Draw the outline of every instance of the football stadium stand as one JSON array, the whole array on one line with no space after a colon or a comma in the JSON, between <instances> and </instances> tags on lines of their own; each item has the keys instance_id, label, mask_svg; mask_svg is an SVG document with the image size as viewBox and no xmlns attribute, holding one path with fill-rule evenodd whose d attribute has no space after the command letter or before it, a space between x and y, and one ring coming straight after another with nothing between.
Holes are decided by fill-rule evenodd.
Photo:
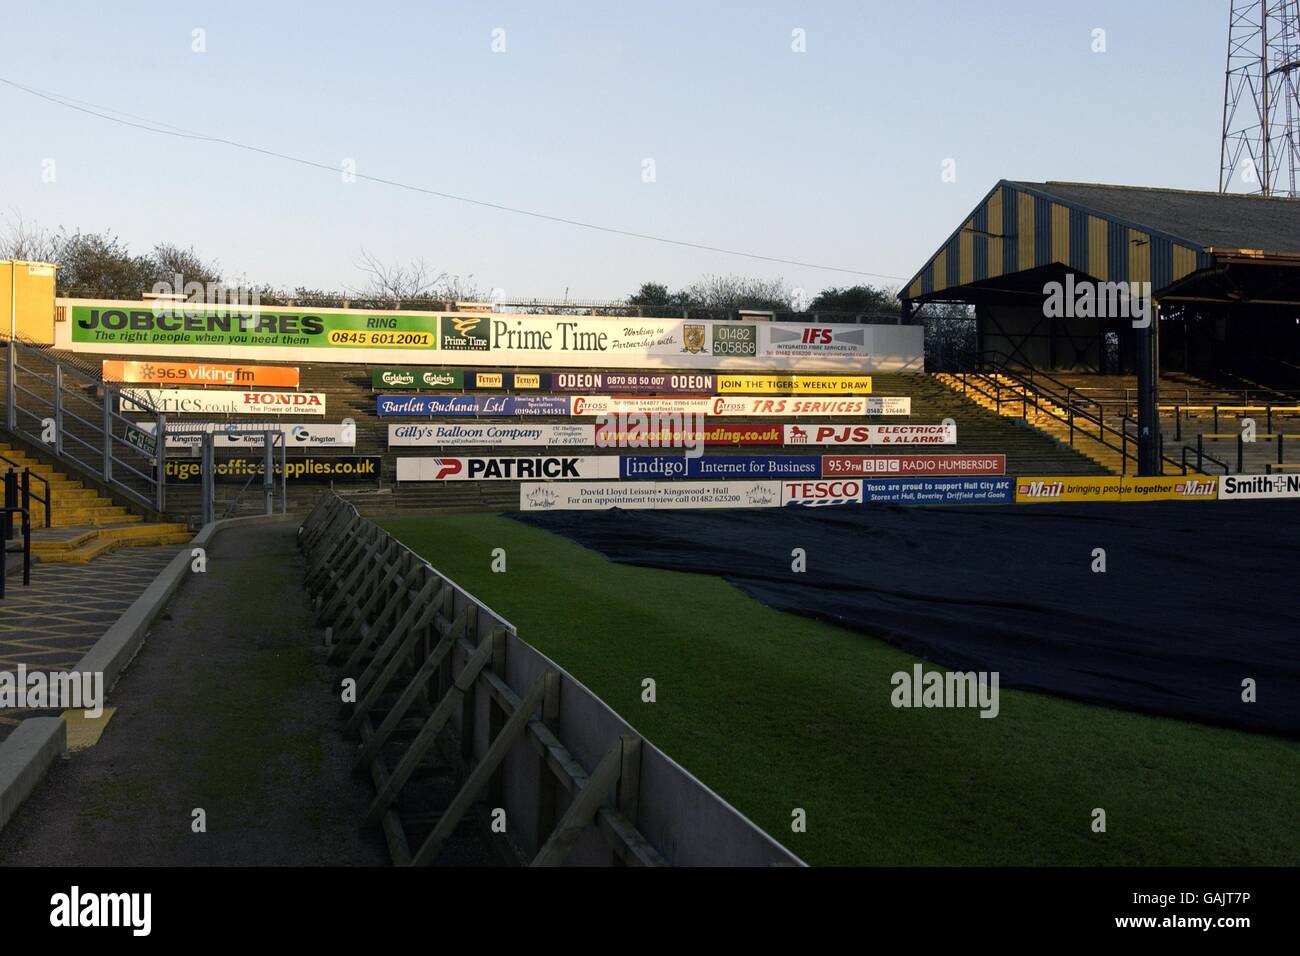
<instances>
[{"instance_id":1,"label":"football stadium stand","mask_svg":"<svg viewBox=\"0 0 1300 956\"><path fill-rule=\"evenodd\" d=\"M483 448L445 447L391 450L388 446L388 426L393 420L376 415L377 390L372 387L372 365L320 363L297 365L300 377L299 391L326 395L325 414L312 420L320 424L355 423L355 447L312 449L313 456L378 456L381 460L379 479L338 480L334 484L365 513L445 513L514 510L519 502L519 481L395 482L396 458L401 455L483 455ZM1044 434L983 406L975 394L964 395L947 386L944 379L917 371L873 375L872 394L911 398L910 415L867 418L872 422L935 424L951 419L956 425L956 444L942 446L942 452L976 455L1004 454L1007 473L1078 475L1105 474L1104 466L1055 435ZM252 513L261 508L260 484L218 483L219 512L224 516ZM244 426L284 424L284 416L203 413L199 415L167 415L168 429L181 429L195 423ZM193 520L199 512L199 486L193 482L167 483L165 514L174 520ZM316 498L321 485L290 482L287 489L289 510L305 510ZM49 358L88 369L85 354L47 348ZM189 460L188 449L168 449L171 461ZM574 454L614 453L603 449L574 447L565 451ZM771 424L771 419L749 419L727 418L728 423ZM763 447L763 452L798 451L798 447ZM826 423L862 423L862 419L831 418ZM150 356L113 356L128 361L150 361ZM710 446L710 454L726 454L727 447ZM245 366L285 364L242 361ZM420 394L456 394L455 389ZM473 419L515 423L518 419ZM547 421L566 422L577 419L558 418ZM38 444L29 455L42 454ZM290 447L291 456L303 451ZM148 425L148 415L137 418Z\"/></svg>"}]
</instances>

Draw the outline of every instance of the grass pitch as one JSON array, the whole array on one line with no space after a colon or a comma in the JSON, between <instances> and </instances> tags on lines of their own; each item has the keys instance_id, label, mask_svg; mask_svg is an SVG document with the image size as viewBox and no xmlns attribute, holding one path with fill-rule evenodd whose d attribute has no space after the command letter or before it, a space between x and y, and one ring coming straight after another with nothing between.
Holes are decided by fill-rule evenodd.
<instances>
[{"instance_id":1,"label":"grass pitch","mask_svg":"<svg viewBox=\"0 0 1300 956\"><path fill-rule=\"evenodd\" d=\"M643 734L808 863L831 865L1300 865L1300 835L1294 819L1300 784L1300 742L1125 712L1002 687L1000 716L982 720L974 710L892 708L890 676L918 660L874 637L766 608L715 577L619 565L565 539L496 515L383 521L398 538L514 624L522 637L571 672ZM793 808L807 810L807 833L795 834L789 826ZM657 681L657 703L641 703L641 680ZM506 549L508 572L491 572L491 551ZM1092 832L1094 808L1106 813L1106 833Z\"/></svg>"}]
</instances>

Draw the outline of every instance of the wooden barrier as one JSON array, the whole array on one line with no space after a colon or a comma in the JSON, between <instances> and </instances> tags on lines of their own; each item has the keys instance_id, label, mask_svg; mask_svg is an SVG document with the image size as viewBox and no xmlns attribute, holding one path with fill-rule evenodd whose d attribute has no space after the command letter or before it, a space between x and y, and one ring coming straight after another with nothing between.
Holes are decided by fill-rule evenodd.
<instances>
[{"instance_id":1,"label":"wooden barrier","mask_svg":"<svg viewBox=\"0 0 1300 956\"><path fill-rule=\"evenodd\" d=\"M549 867L567 863L581 843L583 864L667 866L672 854L658 848L637 825L645 796L641 788L643 756L651 753L659 803L653 815L675 845L684 833L699 832L700 848L680 854L688 861L762 865L799 865L799 860L639 737L583 687L515 636L513 628L332 492L323 496L299 530L299 544L307 560L306 584L328 643L327 661L338 666L345 693L345 730L361 740L354 768L371 776L376 792L365 821L382 827L395 864L427 865L436 861L449 836L475 806L489 831L505 830L498 841L511 861ZM594 741L601 754L590 772L560 737L562 700L580 708L583 730L603 729L608 739ZM508 648L531 677L509 682ZM452 796L433 807L420 795L438 789ZM605 852L593 852L594 833L604 842ZM699 820L672 820L681 813L695 814ZM715 838L724 841L715 849L705 848Z\"/></svg>"}]
</instances>

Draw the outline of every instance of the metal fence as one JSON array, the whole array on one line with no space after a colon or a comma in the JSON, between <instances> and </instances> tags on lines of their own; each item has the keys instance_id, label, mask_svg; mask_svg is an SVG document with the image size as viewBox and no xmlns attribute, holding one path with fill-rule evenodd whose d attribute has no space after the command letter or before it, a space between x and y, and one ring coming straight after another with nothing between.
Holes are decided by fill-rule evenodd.
<instances>
[{"instance_id":1,"label":"metal fence","mask_svg":"<svg viewBox=\"0 0 1300 956\"><path fill-rule=\"evenodd\" d=\"M116 492L135 503L159 512L165 508L165 416L140 404L140 416L153 419L152 435L121 413L121 389L104 382L98 374L55 358L47 349L17 341L7 342L5 405L6 429L40 446L79 471L92 475Z\"/></svg>"},{"instance_id":2,"label":"metal fence","mask_svg":"<svg viewBox=\"0 0 1300 956\"><path fill-rule=\"evenodd\" d=\"M327 493L300 527L299 542L308 562L306 584L329 642L328 661L341 667L347 730L360 738L356 767L368 773L377 789L367 820L383 827L394 863L420 865L433 863L458 825L475 806L502 829L499 839L514 860L532 865L801 865L800 861L636 732L572 676L518 637L515 628L333 493Z\"/></svg>"}]
</instances>

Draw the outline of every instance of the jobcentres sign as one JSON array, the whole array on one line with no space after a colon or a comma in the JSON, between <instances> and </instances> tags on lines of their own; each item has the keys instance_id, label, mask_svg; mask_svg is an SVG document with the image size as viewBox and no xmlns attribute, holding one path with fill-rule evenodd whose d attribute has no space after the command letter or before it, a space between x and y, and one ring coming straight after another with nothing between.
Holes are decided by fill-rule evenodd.
<instances>
[{"instance_id":1,"label":"jobcentres sign","mask_svg":"<svg viewBox=\"0 0 1300 956\"><path fill-rule=\"evenodd\" d=\"M236 309L189 304L60 299L62 321L55 322L56 345L81 351L132 354L304 359L379 364L415 364L422 360L455 366L567 366L580 368L812 370L869 372L923 369L921 326L704 321L615 317L540 316L503 313L432 313L290 308Z\"/></svg>"},{"instance_id":2,"label":"jobcentres sign","mask_svg":"<svg viewBox=\"0 0 1300 956\"><path fill-rule=\"evenodd\" d=\"M437 316L391 313L331 312L307 312L295 310L244 310L202 307L185 304L118 303L106 306L70 306L71 342L76 343L142 345L226 346L311 348L338 347L380 348L434 348L438 325Z\"/></svg>"}]
</instances>

